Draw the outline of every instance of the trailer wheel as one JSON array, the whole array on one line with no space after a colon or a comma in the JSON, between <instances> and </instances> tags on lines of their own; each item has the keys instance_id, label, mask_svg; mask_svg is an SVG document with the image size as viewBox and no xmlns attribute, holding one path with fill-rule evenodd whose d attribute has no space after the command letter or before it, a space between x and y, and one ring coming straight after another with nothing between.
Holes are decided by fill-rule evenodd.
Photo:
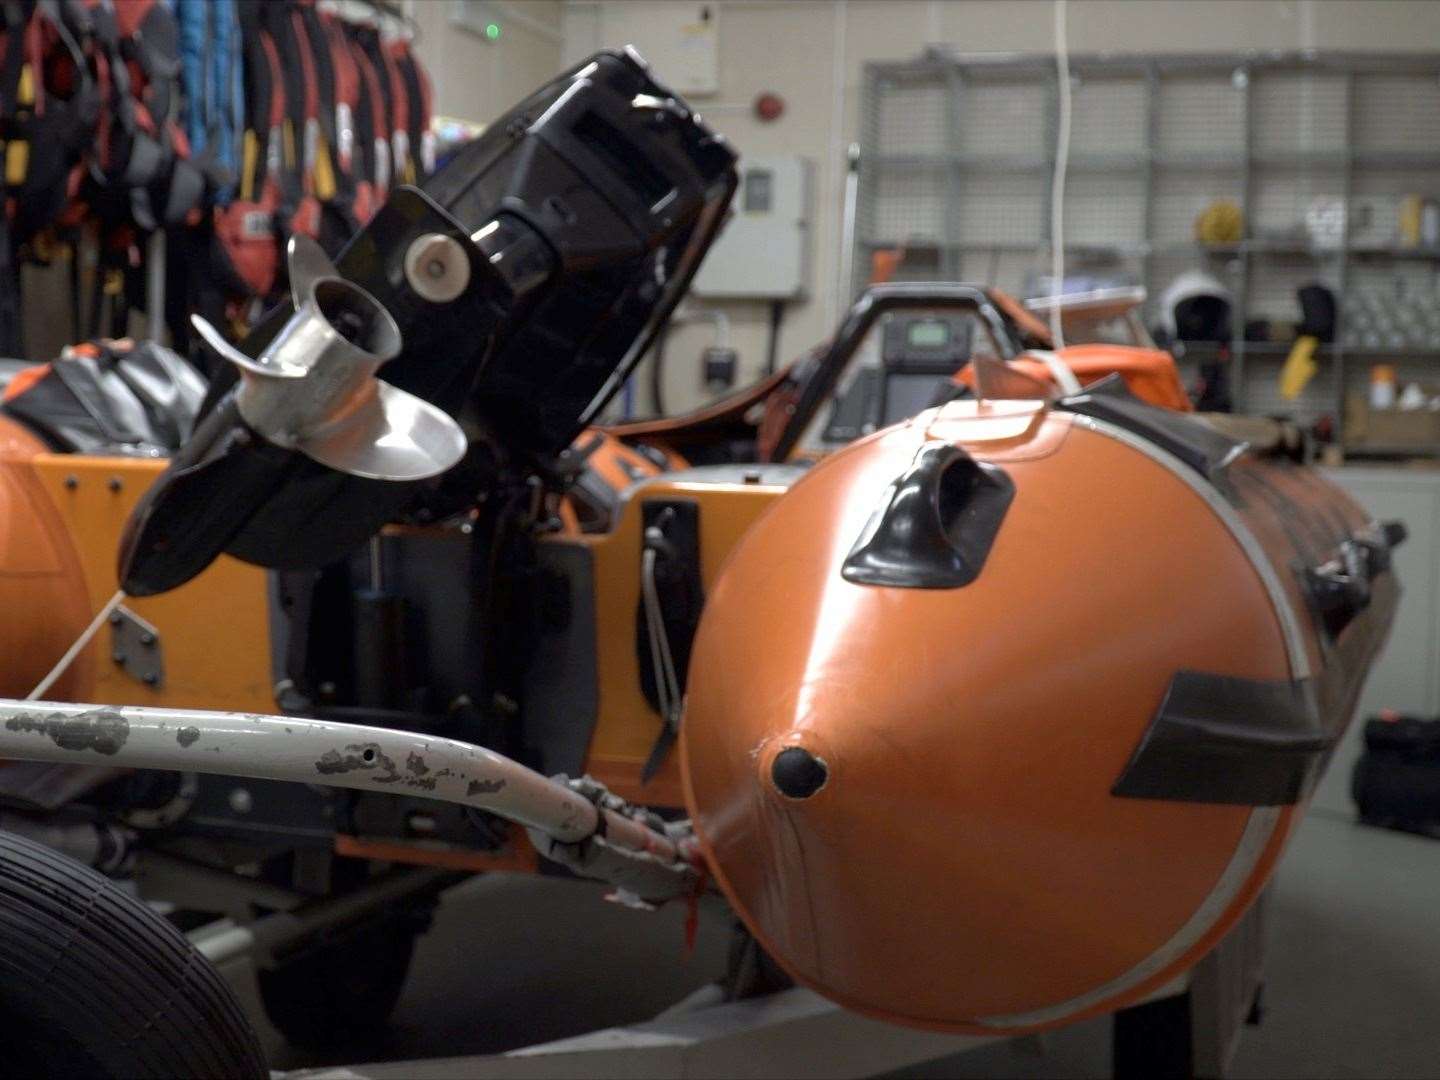
<instances>
[{"instance_id":1,"label":"trailer wheel","mask_svg":"<svg viewBox=\"0 0 1440 1080\"><path fill-rule=\"evenodd\" d=\"M12 835L0 833L0 1030L7 1074L42 1077L164 1077L267 1078L268 1070L257 1039L237 1001L214 967L169 923L107 879L56 851Z\"/></svg>"},{"instance_id":2,"label":"trailer wheel","mask_svg":"<svg viewBox=\"0 0 1440 1080\"><path fill-rule=\"evenodd\" d=\"M429 925L428 907L402 916L366 923L316 945L274 968L257 970L257 986L268 1018L293 1046L326 1049L343 1044L373 1039L389 1018L398 1001L409 969L417 936Z\"/></svg>"}]
</instances>

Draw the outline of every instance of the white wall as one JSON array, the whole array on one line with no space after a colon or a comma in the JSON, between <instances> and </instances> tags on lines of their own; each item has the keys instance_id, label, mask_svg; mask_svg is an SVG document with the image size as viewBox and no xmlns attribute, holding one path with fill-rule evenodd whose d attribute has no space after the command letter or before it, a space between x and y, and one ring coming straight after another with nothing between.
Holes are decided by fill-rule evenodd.
<instances>
[{"instance_id":1,"label":"white wall","mask_svg":"<svg viewBox=\"0 0 1440 1080\"><path fill-rule=\"evenodd\" d=\"M1052 7L1047 3L1003 0L716 0L720 93L693 101L696 107L745 154L804 154L816 163L816 199L811 299L791 306L781 340L781 362L830 334L842 306L838 285L845 146L857 136L863 66L869 60L912 58L932 43L968 52L1052 52ZM1440 48L1440 4L1421 0L1069 0L1069 43L1072 53L1155 53L1319 49L1415 51ZM645 54L646 7L660 15L663 4L648 0L567 0L564 6L562 62L571 63L598 49L632 43ZM665 396L671 410L701 401L697 357L710 338L709 328L694 327L675 333L670 344ZM763 365L766 334L765 305L729 304L734 344L740 351L743 383ZM785 114L772 124L758 122L748 105L760 91L778 92L788 104Z\"/></svg>"},{"instance_id":2,"label":"white wall","mask_svg":"<svg viewBox=\"0 0 1440 1080\"><path fill-rule=\"evenodd\" d=\"M561 71L562 19L563 9L560 0L512 0L491 4L503 27L502 38L493 44L451 23L453 0L409 0L408 7L420 29L416 52L432 77L435 113L476 122L487 122Z\"/></svg>"}]
</instances>

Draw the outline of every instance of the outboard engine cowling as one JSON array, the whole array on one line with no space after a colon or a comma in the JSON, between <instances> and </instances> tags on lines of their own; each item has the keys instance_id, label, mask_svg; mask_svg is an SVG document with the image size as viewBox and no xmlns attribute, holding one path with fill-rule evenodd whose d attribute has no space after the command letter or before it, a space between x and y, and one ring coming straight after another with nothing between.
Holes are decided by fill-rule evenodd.
<instances>
[{"instance_id":1,"label":"outboard engine cowling","mask_svg":"<svg viewBox=\"0 0 1440 1080\"><path fill-rule=\"evenodd\" d=\"M336 275L367 293L393 317L404 344L378 373L384 384L430 403L489 435L506 454L540 465L563 450L619 388L683 293L720 225L736 184L733 151L629 51L600 53L536 92L493 124L420 189L400 188L335 262ZM212 392L212 410L135 513L120 556L120 582L133 595L157 593L184 583L224 551L263 566L297 569L325 565L352 550L392 518L415 493L415 482L377 479L361 470L341 471L247 423L233 373L246 365L228 352L232 366ZM237 350L241 359L261 357L295 313L288 304L269 316ZM323 364L309 368L309 378L325 378Z\"/></svg>"}]
</instances>

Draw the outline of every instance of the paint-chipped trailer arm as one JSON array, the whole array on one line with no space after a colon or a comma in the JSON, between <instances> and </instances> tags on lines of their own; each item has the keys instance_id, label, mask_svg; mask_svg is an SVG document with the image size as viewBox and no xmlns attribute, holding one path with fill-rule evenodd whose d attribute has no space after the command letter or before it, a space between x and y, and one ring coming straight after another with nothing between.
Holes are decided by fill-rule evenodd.
<instances>
[{"instance_id":1,"label":"paint-chipped trailer arm","mask_svg":"<svg viewBox=\"0 0 1440 1080\"><path fill-rule=\"evenodd\" d=\"M671 895L680 895L695 878L691 852L644 815L613 800L594 797L594 783L571 784L544 776L492 750L454 740L398 730L286 716L162 708L124 707L0 699L0 758L173 770L295 782L410 795L472 806L526 826L562 846L583 847L598 839L608 851L636 856L646 868L646 879L673 880Z\"/></svg>"}]
</instances>

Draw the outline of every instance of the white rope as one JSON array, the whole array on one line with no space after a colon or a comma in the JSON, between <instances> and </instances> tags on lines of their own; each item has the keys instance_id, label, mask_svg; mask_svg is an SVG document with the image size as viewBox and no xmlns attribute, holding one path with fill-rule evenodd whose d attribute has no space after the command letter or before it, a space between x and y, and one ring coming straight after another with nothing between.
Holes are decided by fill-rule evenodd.
<instances>
[{"instance_id":1,"label":"white rope","mask_svg":"<svg viewBox=\"0 0 1440 1080\"><path fill-rule=\"evenodd\" d=\"M668 726L677 727L680 692L663 620L663 614L654 577L654 569L657 558L654 549L647 549L642 559L642 590L646 611L648 632L652 663L655 672L657 696L663 718Z\"/></svg>"},{"instance_id":2,"label":"white rope","mask_svg":"<svg viewBox=\"0 0 1440 1080\"><path fill-rule=\"evenodd\" d=\"M832 24L831 100L830 104L827 173L832 169L840 170L840 189L842 193L842 216L845 207L844 196L850 175L844 135L846 102L848 11L846 3L831 4ZM833 288L825 291L825 326L835 326L838 322L842 304L847 308L853 296L854 284L849 274L853 274L853 241L847 248L843 242L846 229L843 220L839 232L843 248L835 265Z\"/></svg>"},{"instance_id":3,"label":"white rope","mask_svg":"<svg viewBox=\"0 0 1440 1080\"><path fill-rule=\"evenodd\" d=\"M1051 196L1051 254L1052 258L1050 324L1054 349L1064 348L1061 309L1064 268L1064 201L1070 142L1072 109L1068 44L1066 0L1054 0L1054 31L1059 99L1057 142Z\"/></svg>"},{"instance_id":4,"label":"white rope","mask_svg":"<svg viewBox=\"0 0 1440 1080\"><path fill-rule=\"evenodd\" d=\"M1082 390L1082 386L1074 372L1054 351L1033 349L1028 351L1023 355L1035 357L1044 363L1063 396L1079 394Z\"/></svg>"},{"instance_id":5,"label":"white rope","mask_svg":"<svg viewBox=\"0 0 1440 1080\"><path fill-rule=\"evenodd\" d=\"M66 671L80 653L91 641L100 628L126 597L124 590L118 590L102 607L95 617L45 677L26 696L25 700L37 700L42 698Z\"/></svg>"},{"instance_id":6,"label":"white rope","mask_svg":"<svg viewBox=\"0 0 1440 1080\"><path fill-rule=\"evenodd\" d=\"M647 548L642 555L642 597L645 609L652 664L655 673L656 691L661 714L667 726L673 729L678 728L681 695L666 632L654 574L657 557L654 548Z\"/></svg>"}]
</instances>

